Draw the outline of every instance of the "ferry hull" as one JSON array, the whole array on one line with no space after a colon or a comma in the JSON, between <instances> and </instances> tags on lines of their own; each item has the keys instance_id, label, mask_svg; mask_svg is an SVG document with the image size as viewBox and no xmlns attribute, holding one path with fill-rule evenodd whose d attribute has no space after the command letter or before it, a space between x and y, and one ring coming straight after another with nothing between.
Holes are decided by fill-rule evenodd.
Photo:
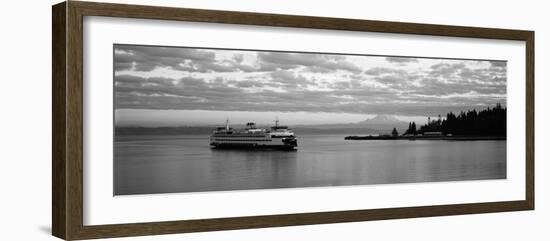
<instances>
[{"instance_id":1,"label":"ferry hull","mask_svg":"<svg viewBox=\"0 0 550 241\"><path fill-rule=\"evenodd\" d=\"M248 143L214 143L210 146L214 149L241 149L260 150L296 150L296 145L264 145Z\"/></svg>"}]
</instances>

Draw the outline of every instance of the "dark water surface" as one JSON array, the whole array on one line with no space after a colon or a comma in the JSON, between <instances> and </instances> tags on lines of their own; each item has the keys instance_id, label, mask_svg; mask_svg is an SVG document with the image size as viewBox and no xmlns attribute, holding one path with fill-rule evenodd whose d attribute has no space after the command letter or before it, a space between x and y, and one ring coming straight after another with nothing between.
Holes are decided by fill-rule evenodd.
<instances>
[{"instance_id":1,"label":"dark water surface","mask_svg":"<svg viewBox=\"0 0 550 241\"><path fill-rule=\"evenodd\" d=\"M114 165L115 195L210 191L329 186L402 183L493 179L506 178L506 141L478 141L378 140L360 141L344 140L344 135L308 135L298 136L298 151L273 151L217 150L209 148L209 137L196 135L154 136L129 136L117 136L115 143L115 156Z\"/></svg>"}]
</instances>

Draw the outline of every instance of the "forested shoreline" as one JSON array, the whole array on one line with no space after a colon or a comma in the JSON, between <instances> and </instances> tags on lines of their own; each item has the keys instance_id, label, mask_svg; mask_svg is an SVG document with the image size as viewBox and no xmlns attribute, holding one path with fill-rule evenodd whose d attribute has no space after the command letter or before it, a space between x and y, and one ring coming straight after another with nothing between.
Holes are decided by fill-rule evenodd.
<instances>
[{"instance_id":1,"label":"forested shoreline","mask_svg":"<svg viewBox=\"0 0 550 241\"><path fill-rule=\"evenodd\" d=\"M463 111L457 114L449 112L444 119L440 116L436 119L432 119L428 118L428 123L417 128L414 122L409 123L409 128L403 135L418 135L426 133L435 133L439 132L443 135L477 136L506 136L506 108L500 104L496 104L496 106L492 108L488 107L489 108L480 111L474 110Z\"/></svg>"}]
</instances>

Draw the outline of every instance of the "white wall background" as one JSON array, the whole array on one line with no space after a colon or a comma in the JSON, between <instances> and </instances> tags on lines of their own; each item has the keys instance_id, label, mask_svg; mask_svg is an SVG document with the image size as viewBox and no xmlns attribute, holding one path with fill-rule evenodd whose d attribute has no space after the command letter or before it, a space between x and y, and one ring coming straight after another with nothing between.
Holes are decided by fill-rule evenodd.
<instances>
[{"instance_id":1,"label":"white wall background","mask_svg":"<svg viewBox=\"0 0 550 241\"><path fill-rule=\"evenodd\" d=\"M550 69L544 67L550 64L550 29L547 23L550 19L545 1L526 0L509 2L493 0L483 1L468 0L456 1L413 1L401 0L365 1L340 0L336 1L292 0L264 1L259 0L219 1L213 0L191 1L160 1L135 0L122 2L214 9L308 15L398 21L536 30L536 150L536 210L528 212L503 213L352 223L232 231L128 238L117 240L186 240L191 241L210 240L367 240L549 240L550 234L547 228L550 221L550 171L548 142L543 136L550 134L550 114L545 105L550 99L546 93L549 88ZM51 157L51 5L58 1L8 1L3 4L0 16L0 109L0 196L0 240L57 240L49 234L51 229Z\"/></svg>"}]
</instances>

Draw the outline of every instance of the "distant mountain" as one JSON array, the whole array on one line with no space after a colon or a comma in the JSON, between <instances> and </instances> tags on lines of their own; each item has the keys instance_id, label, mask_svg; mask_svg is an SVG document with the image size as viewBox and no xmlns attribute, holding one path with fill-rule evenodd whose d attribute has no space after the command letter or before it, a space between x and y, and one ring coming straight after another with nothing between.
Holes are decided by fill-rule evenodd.
<instances>
[{"instance_id":1,"label":"distant mountain","mask_svg":"<svg viewBox=\"0 0 550 241\"><path fill-rule=\"evenodd\" d=\"M393 128L397 128L399 133L403 133L408 127L408 123L400 120L392 116L384 115L378 115L373 118L355 123L329 124L313 125L293 125L289 127L294 130L297 135L302 134L344 134L348 135L371 134L389 134ZM151 135L170 135L193 134L210 134L216 126L182 126L178 127L115 127L115 135L138 135L142 134ZM233 128L242 128L245 126L236 126L232 125ZM261 128L270 128L267 126L258 126Z\"/></svg>"},{"instance_id":2,"label":"distant mountain","mask_svg":"<svg viewBox=\"0 0 550 241\"><path fill-rule=\"evenodd\" d=\"M365 125L370 125L389 124L402 124L404 123L408 125L408 123L400 120L393 116L387 115L378 115L370 119L367 119L358 123L358 124Z\"/></svg>"},{"instance_id":3,"label":"distant mountain","mask_svg":"<svg viewBox=\"0 0 550 241\"><path fill-rule=\"evenodd\" d=\"M316 125L303 125L295 126L294 129L301 128L321 129L324 130L328 129L339 130L340 132L344 129L353 129L358 131L360 130L364 132L373 133L379 133L379 134L392 132L391 131L394 127L401 133L408 128L408 122L402 121L393 116L387 115L378 115L372 118L364 120L356 123L328 124ZM347 133L351 131L345 131Z\"/></svg>"},{"instance_id":4,"label":"distant mountain","mask_svg":"<svg viewBox=\"0 0 550 241\"><path fill-rule=\"evenodd\" d=\"M195 135L210 134L216 128L213 126L197 126L191 127L187 126L175 127L144 127L124 126L122 127L115 127L115 136L126 135Z\"/></svg>"},{"instance_id":5,"label":"distant mountain","mask_svg":"<svg viewBox=\"0 0 550 241\"><path fill-rule=\"evenodd\" d=\"M393 116L387 115L378 115L374 117L360 122L357 124L359 125L374 129L386 130L390 130L394 128L395 128L400 132L401 132L405 131L408 127L408 122L402 121Z\"/></svg>"},{"instance_id":6,"label":"distant mountain","mask_svg":"<svg viewBox=\"0 0 550 241\"><path fill-rule=\"evenodd\" d=\"M342 126L333 128L311 127L300 126L296 127L291 127L297 135L304 134L329 134L356 135L379 134L390 133L384 130L379 130L367 128L358 127L354 127Z\"/></svg>"},{"instance_id":7,"label":"distant mountain","mask_svg":"<svg viewBox=\"0 0 550 241\"><path fill-rule=\"evenodd\" d=\"M194 127L188 126L182 127L115 127L115 136L134 135L202 135L211 134L216 127L212 126L196 126ZM345 124L335 128L318 127L296 126L290 126L297 135L306 134L331 134L354 135L389 133L387 130L378 130L367 128L346 126ZM258 126L261 128L270 128L266 126ZM245 127L238 127L234 126L234 128L240 129Z\"/></svg>"}]
</instances>

